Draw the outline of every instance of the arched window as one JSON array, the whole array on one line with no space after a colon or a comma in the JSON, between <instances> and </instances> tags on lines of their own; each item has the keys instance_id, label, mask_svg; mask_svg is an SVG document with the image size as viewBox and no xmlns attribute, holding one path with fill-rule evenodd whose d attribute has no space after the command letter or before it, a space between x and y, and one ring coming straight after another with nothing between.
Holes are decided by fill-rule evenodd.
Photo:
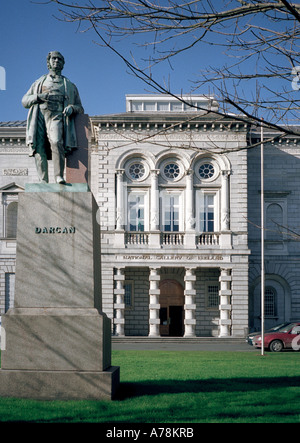
<instances>
[{"instance_id":1,"label":"arched window","mask_svg":"<svg viewBox=\"0 0 300 443\"><path fill-rule=\"evenodd\" d=\"M283 210L280 204L276 203L272 203L267 206L266 211L266 240L271 241L283 241Z\"/></svg>"}]
</instances>

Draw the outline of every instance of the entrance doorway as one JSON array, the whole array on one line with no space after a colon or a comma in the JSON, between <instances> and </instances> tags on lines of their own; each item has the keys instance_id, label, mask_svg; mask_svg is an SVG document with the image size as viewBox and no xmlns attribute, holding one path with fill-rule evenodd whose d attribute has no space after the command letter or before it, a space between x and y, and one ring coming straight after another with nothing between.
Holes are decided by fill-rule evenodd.
<instances>
[{"instance_id":1,"label":"entrance doorway","mask_svg":"<svg viewBox=\"0 0 300 443\"><path fill-rule=\"evenodd\" d=\"M184 330L184 320L183 322L184 314L184 290L181 284L177 281L168 279L169 280L163 280L160 284L160 336L183 336Z\"/></svg>"}]
</instances>

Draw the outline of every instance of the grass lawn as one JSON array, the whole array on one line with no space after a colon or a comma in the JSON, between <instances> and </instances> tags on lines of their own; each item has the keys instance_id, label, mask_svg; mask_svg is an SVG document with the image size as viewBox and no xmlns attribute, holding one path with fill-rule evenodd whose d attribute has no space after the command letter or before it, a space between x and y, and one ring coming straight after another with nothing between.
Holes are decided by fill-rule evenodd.
<instances>
[{"instance_id":1,"label":"grass lawn","mask_svg":"<svg viewBox=\"0 0 300 443\"><path fill-rule=\"evenodd\" d=\"M39 401L12 399L0 399L0 421L62 422L88 422L193 423L243 423L294 423L300 421L300 352L286 352L261 356L259 352L195 352L137 351L114 351L112 364L120 366L121 376L121 388L117 399L113 401Z\"/></svg>"}]
</instances>

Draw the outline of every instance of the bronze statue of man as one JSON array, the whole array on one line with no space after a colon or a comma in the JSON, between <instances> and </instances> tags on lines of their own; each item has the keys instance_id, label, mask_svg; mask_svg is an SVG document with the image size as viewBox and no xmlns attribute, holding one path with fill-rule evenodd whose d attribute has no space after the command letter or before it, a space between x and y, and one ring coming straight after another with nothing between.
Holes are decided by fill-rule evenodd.
<instances>
[{"instance_id":1,"label":"bronze statue of man","mask_svg":"<svg viewBox=\"0 0 300 443\"><path fill-rule=\"evenodd\" d=\"M47 62L49 73L36 80L22 99L22 103L24 107L29 109L27 121L26 142L30 150L29 156L34 156L38 175L40 180L45 183L48 183L48 160L53 159L54 174L56 183L65 184L64 175L65 155L77 147L77 142L74 118L75 114L84 112L77 88L73 83L61 74L65 61L63 56L57 51L48 53Z\"/></svg>"}]
</instances>

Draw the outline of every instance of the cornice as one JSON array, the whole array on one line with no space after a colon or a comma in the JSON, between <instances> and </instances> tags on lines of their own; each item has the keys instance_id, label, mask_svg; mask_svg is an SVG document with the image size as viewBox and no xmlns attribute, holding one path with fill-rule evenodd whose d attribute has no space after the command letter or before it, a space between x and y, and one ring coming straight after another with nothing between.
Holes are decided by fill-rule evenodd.
<instances>
[{"instance_id":1,"label":"cornice","mask_svg":"<svg viewBox=\"0 0 300 443\"><path fill-rule=\"evenodd\" d=\"M3 147L14 147L12 146L18 147L25 146L26 131L26 127L0 127L0 148Z\"/></svg>"},{"instance_id":2,"label":"cornice","mask_svg":"<svg viewBox=\"0 0 300 443\"><path fill-rule=\"evenodd\" d=\"M237 121L233 119L223 118L216 118L216 116L196 116L193 114L187 114L183 113L174 115L168 114L151 114L143 115L135 113L126 113L114 115L90 117L92 126L97 132L102 131L124 131L128 130L141 131L166 131L170 132L193 131L211 132L216 131L228 131L241 132L248 131L249 125L247 122Z\"/></svg>"}]
</instances>

